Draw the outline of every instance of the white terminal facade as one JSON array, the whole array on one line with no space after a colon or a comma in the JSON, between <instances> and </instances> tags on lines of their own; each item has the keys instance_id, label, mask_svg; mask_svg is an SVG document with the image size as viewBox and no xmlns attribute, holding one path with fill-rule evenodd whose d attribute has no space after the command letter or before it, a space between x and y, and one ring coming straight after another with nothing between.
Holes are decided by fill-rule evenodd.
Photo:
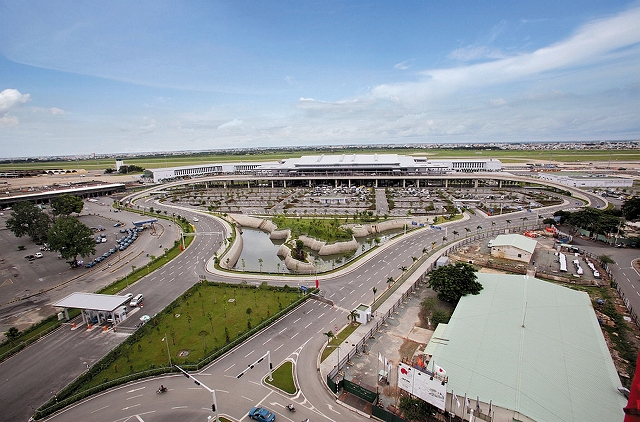
<instances>
[{"instance_id":1,"label":"white terminal facade","mask_svg":"<svg viewBox=\"0 0 640 422\"><path fill-rule=\"evenodd\" d=\"M378 175L382 174L397 175L418 175L441 174L463 172L497 172L502 171L502 164L500 160L490 158L486 159L447 159L435 160L424 157L413 157L395 154L343 154L334 155L305 156L278 161L262 162L238 163L210 164L152 169L146 171L148 177L153 178L154 182L168 181L185 177L195 177L220 174L253 174L257 176L299 176L347 174L360 175Z\"/></svg>"}]
</instances>

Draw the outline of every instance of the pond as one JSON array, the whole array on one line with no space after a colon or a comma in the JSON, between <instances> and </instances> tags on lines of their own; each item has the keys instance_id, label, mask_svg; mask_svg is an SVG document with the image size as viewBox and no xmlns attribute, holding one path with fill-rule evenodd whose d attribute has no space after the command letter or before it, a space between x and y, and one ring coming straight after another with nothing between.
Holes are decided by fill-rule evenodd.
<instances>
[{"instance_id":1,"label":"pond","mask_svg":"<svg viewBox=\"0 0 640 422\"><path fill-rule=\"evenodd\" d=\"M249 228L242 228L242 235L244 247L242 252L234 269L238 271L261 272L270 274L277 273L287 274L296 272L287 269L282 258L277 255L279 248L284 242L283 240L274 241L269 238L269 233L261 230ZM359 247L348 257L343 254L319 256L315 251L305 248L315 265L319 273L328 271L346 264L376 246L376 237L382 245L394 236L401 234L403 230L393 230L374 236L369 236L356 239Z\"/></svg>"}]
</instances>

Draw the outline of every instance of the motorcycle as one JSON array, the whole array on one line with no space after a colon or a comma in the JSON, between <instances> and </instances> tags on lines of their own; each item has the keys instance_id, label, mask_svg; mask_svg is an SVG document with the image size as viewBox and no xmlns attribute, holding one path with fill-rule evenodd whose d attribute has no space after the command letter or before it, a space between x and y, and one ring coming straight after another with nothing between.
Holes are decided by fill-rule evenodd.
<instances>
[{"instance_id":1,"label":"motorcycle","mask_svg":"<svg viewBox=\"0 0 640 422\"><path fill-rule=\"evenodd\" d=\"M293 412L297 411L296 410L293 404L290 404L286 405L286 407L289 411Z\"/></svg>"},{"instance_id":2,"label":"motorcycle","mask_svg":"<svg viewBox=\"0 0 640 422\"><path fill-rule=\"evenodd\" d=\"M162 386L155 392L158 394L160 394L168 391L168 389L166 387Z\"/></svg>"}]
</instances>

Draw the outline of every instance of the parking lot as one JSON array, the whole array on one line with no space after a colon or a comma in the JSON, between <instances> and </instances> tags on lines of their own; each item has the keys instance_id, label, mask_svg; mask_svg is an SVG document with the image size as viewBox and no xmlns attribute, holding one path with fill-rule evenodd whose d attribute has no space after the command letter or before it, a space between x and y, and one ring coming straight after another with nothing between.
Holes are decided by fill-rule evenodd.
<instances>
[{"instance_id":1,"label":"parking lot","mask_svg":"<svg viewBox=\"0 0 640 422\"><path fill-rule=\"evenodd\" d=\"M147 254L160 255L163 251L158 252L158 244L171 245L178 237L178 231L168 222L161 220L155 224L155 231L149 228L141 231L134 231L133 221L138 221L142 219L138 213L114 212L111 206L112 202L111 198L103 198L97 203L85 201L83 210L79 218L82 223L95 230L93 236L96 241L95 247L96 251L92 256L78 259L82 262L81 266L73 268L55 252L41 249L45 245L36 245L28 237L16 238L4 225L11 212L4 211L0 218L0 313L0 332L4 332L13 326L21 330L55 312L50 304L74 292L94 292L131 272L133 266L140 267L150 261ZM36 258L36 254L42 254L42 258ZM24 258L33 255L32 259Z\"/></svg>"}]
</instances>

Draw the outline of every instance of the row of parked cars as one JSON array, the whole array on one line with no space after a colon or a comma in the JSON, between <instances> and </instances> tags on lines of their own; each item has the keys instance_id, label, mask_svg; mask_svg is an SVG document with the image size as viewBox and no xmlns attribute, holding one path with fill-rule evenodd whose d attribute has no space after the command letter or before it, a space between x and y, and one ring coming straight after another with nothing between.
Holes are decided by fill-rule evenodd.
<instances>
[{"instance_id":1,"label":"row of parked cars","mask_svg":"<svg viewBox=\"0 0 640 422\"><path fill-rule=\"evenodd\" d=\"M118 251L123 251L127 249L138 237L138 233L142 231L142 228L130 228L126 229L122 229L119 231L125 235L116 241L116 246L110 249L102 255L94 259L94 261L90 262L85 265L85 268L90 268L101 262L108 257Z\"/></svg>"}]
</instances>

